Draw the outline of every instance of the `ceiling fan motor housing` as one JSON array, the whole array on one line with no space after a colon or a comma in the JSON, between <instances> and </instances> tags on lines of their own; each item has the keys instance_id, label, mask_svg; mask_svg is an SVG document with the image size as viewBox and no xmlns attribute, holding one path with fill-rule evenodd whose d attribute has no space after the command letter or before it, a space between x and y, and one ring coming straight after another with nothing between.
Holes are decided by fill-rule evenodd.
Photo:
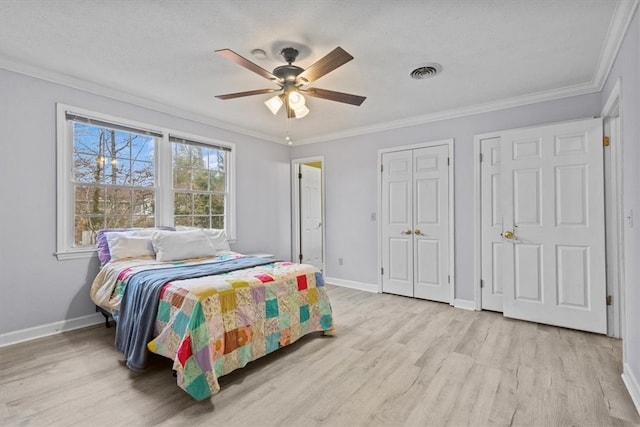
<instances>
[{"instance_id":1,"label":"ceiling fan motor housing","mask_svg":"<svg viewBox=\"0 0 640 427\"><path fill-rule=\"evenodd\" d=\"M293 63L296 59L299 53L300 52L296 49L291 47L287 47L282 49L281 54L284 58L287 63L289 64Z\"/></svg>"}]
</instances>

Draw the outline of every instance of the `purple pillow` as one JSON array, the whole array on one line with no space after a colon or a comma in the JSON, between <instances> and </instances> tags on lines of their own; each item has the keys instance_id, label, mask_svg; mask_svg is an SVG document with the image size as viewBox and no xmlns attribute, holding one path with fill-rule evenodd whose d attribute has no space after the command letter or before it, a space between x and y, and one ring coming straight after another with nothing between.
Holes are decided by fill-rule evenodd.
<instances>
[{"instance_id":1,"label":"purple pillow","mask_svg":"<svg viewBox=\"0 0 640 427\"><path fill-rule=\"evenodd\" d=\"M97 231L96 236L97 253L101 265L104 265L109 262L111 258L108 244L107 239L105 233L110 232L121 232L133 230L141 228L110 228L106 229L102 229ZM168 227L162 226L160 227L155 227L155 229L164 230L175 231L175 227Z\"/></svg>"}]
</instances>

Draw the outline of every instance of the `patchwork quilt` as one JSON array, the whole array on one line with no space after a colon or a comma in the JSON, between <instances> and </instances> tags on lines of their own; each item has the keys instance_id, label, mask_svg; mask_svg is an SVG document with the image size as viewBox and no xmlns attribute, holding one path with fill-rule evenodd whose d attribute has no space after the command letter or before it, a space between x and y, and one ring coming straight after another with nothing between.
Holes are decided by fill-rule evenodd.
<instances>
[{"instance_id":1,"label":"patchwork quilt","mask_svg":"<svg viewBox=\"0 0 640 427\"><path fill-rule=\"evenodd\" d=\"M285 262L273 263L216 275L178 280L167 283L161 288L154 331L155 338L148 343L148 350L173 360L179 386L197 400L205 399L220 390L218 378L258 358L296 341L306 334L319 330L332 335L334 330L331 305L325 290L322 274L312 266ZM169 264L182 267L187 264L210 263L210 259L175 263L157 263L151 260L144 262L133 260L107 264L101 271L92 287L92 299L100 306L116 311L130 277L137 272L149 268L166 268ZM243 255L230 254L223 257L238 257Z\"/></svg>"}]
</instances>

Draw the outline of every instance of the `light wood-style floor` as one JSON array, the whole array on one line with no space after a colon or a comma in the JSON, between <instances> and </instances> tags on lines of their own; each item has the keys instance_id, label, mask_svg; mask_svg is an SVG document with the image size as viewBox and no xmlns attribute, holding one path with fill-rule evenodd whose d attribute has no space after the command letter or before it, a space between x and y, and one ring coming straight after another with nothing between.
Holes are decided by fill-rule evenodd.
<instances>
[{"instance_id":1,"label":"light wood-style floor","mask_svg":"<svg viewBox=\"0 0 640 427\"><path fill-rule=\"evenodd\" d=\"M383 294L372 294L329 285L337 329L337 337L309 336L221 379L222 391L205 402L194 401L174 383L169 359L157 358L146 372L135 375L120 363L121 357L113 348L114 328L92 327L0 349L0 425L69 426L126 426L151 425L174 426L406 426L444 425L457 426L521 425L548 426L640 426L640 419L621 380L621 341L597 335L503 318L499 313L465 311L442 304Z\"/></svg>"}]
</instances>

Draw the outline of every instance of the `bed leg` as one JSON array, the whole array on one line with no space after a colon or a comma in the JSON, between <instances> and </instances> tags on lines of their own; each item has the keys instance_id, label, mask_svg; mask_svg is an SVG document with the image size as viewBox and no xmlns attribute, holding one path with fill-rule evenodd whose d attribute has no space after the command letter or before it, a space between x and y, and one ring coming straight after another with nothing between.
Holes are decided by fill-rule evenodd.
<instances>
[{"instance_id":1,"label":"bed leg","mask_svg":"<svg viewBox=\"0 0 640 427\"><path fill-rule=\"evenodd\" d=\"M108 328L110 327L110 320L109 322L110 316L111 315L101 308L97 306L96 307L96 311L101 313L105 319L105 327Z\"/></svg>"}]
</instances>

